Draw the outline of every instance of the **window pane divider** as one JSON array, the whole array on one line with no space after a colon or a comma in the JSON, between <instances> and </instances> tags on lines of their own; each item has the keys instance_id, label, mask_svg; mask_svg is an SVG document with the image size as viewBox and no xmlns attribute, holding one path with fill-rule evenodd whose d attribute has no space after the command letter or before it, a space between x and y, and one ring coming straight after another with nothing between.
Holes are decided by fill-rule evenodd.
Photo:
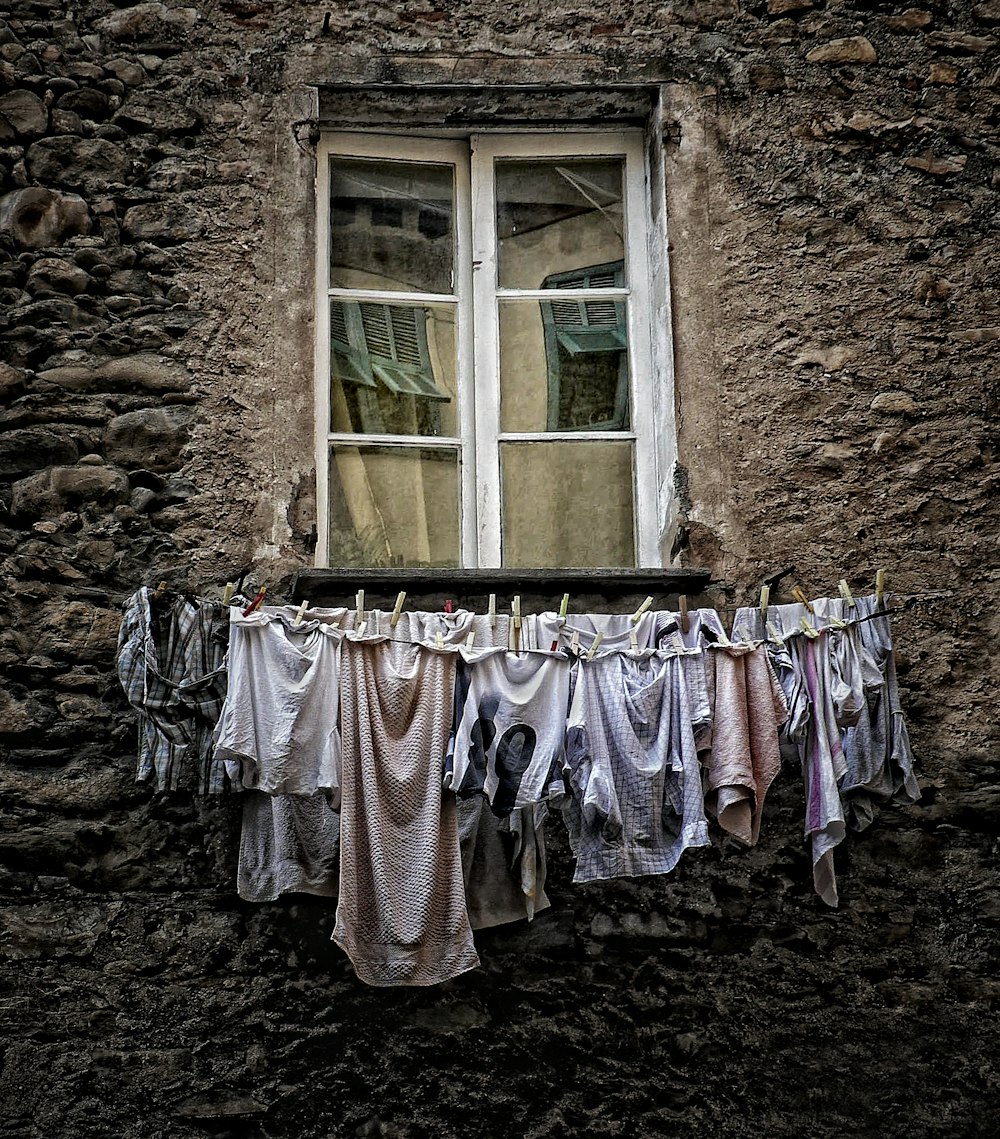
<instances>
[{"instance_id":1,"label":"window pane divider","mask_svg":"<svg viewBox=\"0 0 1000 1139\"><path fill-rule=\"evenodd\" d=\"M451 437L423 436L403 436L387 434L363 434L341 433L328 433L327 440L330 445L345 446L381 446L385 445L415 447L430 449L438 448L456 450L462 446L462 439Z\"/></svg>"},{"instance_id":2,"label":"window pane divider","mask_svg":"<svg viewBox=\"0 0 1000 1139\"><path fill-rule=\"evenodd\" d=\"M327 295L332 299L341 299L380 303L399 303L412 305L425 304L456 304L458 300L457 296L450 294L420 293L411 292L365 289L332 288L327 290Z\"/></svg>"},{"instance_id":3,"label":"window pane divider","mask_svg":"<svg viewBox=\"0 0 1000 1139\"><path fill-rule=\"evenodd\" d=\"M590 442L597 441L624 442L635 441L636 433L632 431L576 431L524 432L501 432L498 437L500 442L537 442L541 443L552 442Z\"/></svg>"},{"instance_id":4,"label":"window pane divider","mask_svg":"<svg viewBox=\"0 0 1000 1139\"><path fill-rule=\"evenodd\" d=\"M516 299L556 300L557 299L596 300L608 298L627 300L631 294L631 290L626 288L558 289L550 289L532 290L498 289L496 294L499 300Z\"/></svg>"}]
</instances>

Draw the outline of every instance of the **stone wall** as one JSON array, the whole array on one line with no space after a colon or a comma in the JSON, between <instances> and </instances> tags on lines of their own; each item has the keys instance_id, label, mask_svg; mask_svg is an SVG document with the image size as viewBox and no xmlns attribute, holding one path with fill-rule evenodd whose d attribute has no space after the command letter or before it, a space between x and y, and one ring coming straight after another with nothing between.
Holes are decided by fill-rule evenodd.
<instances>
[{"instance_id":1,"label":"stone wall","mask_svg":"<svg viewBox=\"0 0 1000 1139\"><path fill-rule=\"evenodd\" d=\"M0 0L0 505L0 1098L0 1136L232 1136L665 1135L981 1135L1000 1105L996 1044L1000 760L994 719L998 504L995 450L1000 3L995 1L681 0L668 4L317 4L301 0L228 0L214 3ZM753 599L764 574L794 565L785 583L825 592L842 576L861 592L881 564L902 594L948 591L897 622L902 682L925 794L917 808L889 812L838 850L843 905L829 912L812 894L796 772L783 773L758 848L746 853L717 838L669 878L573 888L561 829L551 829L553 910L530 926L480 935L483 969L434 990L368 992L330 941L331 906L309 897L253 907L234 897L236 806L182 795L155 796L134 784L135 731L113 671L121 601L142 582L212 592L245 565L280 598L294 569L312 564L312 87L317 82L515 81L527 74L575 83L663 82L681 490L678 557L714 570L720 607Z\"/></svg>"}]
</instances>

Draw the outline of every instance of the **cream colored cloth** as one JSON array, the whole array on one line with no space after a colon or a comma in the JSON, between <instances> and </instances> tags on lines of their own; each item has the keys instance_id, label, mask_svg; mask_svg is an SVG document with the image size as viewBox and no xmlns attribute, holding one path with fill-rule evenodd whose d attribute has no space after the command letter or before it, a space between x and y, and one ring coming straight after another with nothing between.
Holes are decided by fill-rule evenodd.
<instances>
[{"instance_id":1,"label":"cream colored cloth","mask_svg":"<svg viewBox=\"0 0 1000 1139\"><path fill-rule=\"evenodd\" d=\"M456 653L379 639L346 639L342 647L341 668L342 779L340 892L333 939L348 954L360 980L375 986L436 984L479 965L466 908L454 796L442 792L441 773L451 725Z\"/></svg>"},{"instance_id":2,"label":"cream colored cloth","mask_svg":"<svg viewBox=\"0 0 1000 1139\"><path fill-rule=\"evenodd\" d=\"M764 646L737 645L732 647L714 646L705 653L713 715L710 752L705 760L706 776L706 805L716 816L721 827L747 845L754 845L759 837L762 810L766 792L780 769L778 726L787 720L788 710L785 698Z\"/></svg>"}]
</instances>

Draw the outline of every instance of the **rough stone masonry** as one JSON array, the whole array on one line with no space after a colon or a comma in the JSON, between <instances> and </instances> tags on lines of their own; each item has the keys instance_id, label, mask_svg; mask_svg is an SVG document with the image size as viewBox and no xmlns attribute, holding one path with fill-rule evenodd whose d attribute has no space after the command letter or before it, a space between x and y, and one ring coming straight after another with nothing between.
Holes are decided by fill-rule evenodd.
<instances>
[{"instance_id":1,"label":"rough stone masonry","mask_svg":"<svg viewBox=\"0 0 1000 1139\"><path fill-rule=\"evenodd\" d=\"M991 1133L1000 1105L996 1020L1000 991L1000 761L996 721L1000 500L996 460L1000 147L999 0L683 0L598 3L211 1L0 0L0 559L0 1137L7 1139L407 1136L970 1136ZM456 74L488 89L529 75L582 90L648 79L662 86L679 455L677 557L712 569L719 606L752 601L764 575L794 565L786 584L826 593L843 577L863 593L881 565L900 594L947 591L897 621L901 679L925 796L839 848L842 908L828 912L812 894L797 772L784 771L753 852L717 839L667 878L574 888L554 830L551 915L479 938L485 968L434 990L369 992L329 941L333 912L318 898L250 907L234 895L237 808L180 794L155 796L134 784L135 730L113 672L121 601L143 582L213 592L245 564L280 597L293 571L313 563L313 150L316 84L383 82L417 86Z\"/></svg>"}]
</instances>

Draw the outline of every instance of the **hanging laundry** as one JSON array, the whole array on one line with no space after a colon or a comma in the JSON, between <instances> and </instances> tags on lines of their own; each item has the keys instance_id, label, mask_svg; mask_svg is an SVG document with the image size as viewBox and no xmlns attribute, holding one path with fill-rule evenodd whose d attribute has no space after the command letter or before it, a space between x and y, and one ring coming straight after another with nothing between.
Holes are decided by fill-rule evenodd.
<instances>
[{"instance_id":1,"label":"hanging laundry","mask_svg":"<svg viewBox=\"0 0 1000 1139\"><path fill-rule=\"evenodd\" d=\"M708 739L709 746L703 758L706 805L724 830L747 845L754 845L759 836L764 798L782 764L777 730L788 718L787 702L764 646L743 643L730 646L717 646L706 652L706 670L712 709L712 724Z\"/></svg>"},{"instance_id":2,"label":"hanging laundry","mask_svg":"<svg viewBox=\"0 0 1000 1139\"><path fill-rule=\"evenodd\" d=\"M454 798L441 792L441 766L451 727L457 654L388 640L347 638L343 644L341 660L341 711L343 755L340 894L333 938L349 956L360 979L371 985L430 985L452 977L479 965L465 902Z\"/></svg>"},{"instance_id":3,"label":"hanging laundry","mask_svg":"<svg viewBox=\"0 0 1000 1139\"><path fill-rule=\"evenodd\" d=\"M254 902L269 902L286 893L298 892L334 898L338 892L338 864L340 818L323 791L310 795L274 795L248 789L242 794L243 810L238 862L237 887L240 898Z\"/></svg>"},{"instance_id":4,"label":"hanging laundry","mask_svg":"<svg viewBox=\"0 0 1000 1139\"><path fill-rule=\"evenodd\" d=\"M223 765L212 758L212 736L225 694L225 671L223 665L227 640L222 607L215 602L189 598L169 592L160 597L147 587L141 587L125 602L115 665L128 702L138 713L138 754L136 779L157 791L193 789L202 794L221 792L225 783Z\"/></svg>"},{"instance_id":5,"label":"hanging laundry","mask_svg":"<svg viewBox=\"0 0 1000 1139\"><path fill-rule=\"evenodd\" d=\"M680 612L662 612L650 613L654 624L652 647L669 650L680 655L697 749L700 755L707 750L711 733L712 713L705 651L712 645L728 640L719 615L714 609L699 608L687 612L687 632L683 626Z\"/></svg>"},{"instance_id":6,"label":"hanging laundry","mask_svg":"<svg viewBox=\"0 0 1000 1139\"><path fill-rule=\"evenodd\" d=\"M263 606L246 617L235 606L230 612L229 684L217 731L216 757L222 759L235 786L278 794L310 795L319 790L326 790L335 804L339 795L340 774L339 697L339 658L346 608L308 610L299 624L295 607Z\"/></svg>"},{"instance_id":7,"label":"hanging laundry","mask_svg":"<svg viewBox=\"0 0 1000 1139\"><path fill-rule=\"evenodd\" d=\"M556 648L567 649L576 641L581 652L589 652L598 634L602 637L598 652L629 651L634 638L638 649L654 648L655 614L646 611L634 622L629 614L569 614L562 618L555 612L544 612L539 614L525 614L522 618L524 647L545 650Z\"/></svg>"},{"instance_id":8,"label":"hanging laundry","mask_svg":"<svg viewBox=\"0 0 1000 1139\"><path fill-rule=\"evenodd\" d=\"M445 786L463 797L483 793L498 818L516 809L561 796L564 791L565 736L571 665L566 655L535 651L520 654L499 650L470 654L459 666L456 698L459 708L453 744L445 765Z\"/></svg>"},{"instance_id":9,"label":"hanging laundry","mask_svg":"<svg viewBox=\"0 0 1000 1139\"><path fill-rule=\"evenodd\" d=\"M573 882L670 872L687 847L708 845L700 776L682 667L677 655L647 652L615 653L579 661L568 730L569 798L564 805L564 815L577 859Z\"/></svg>"}]
</instances>

